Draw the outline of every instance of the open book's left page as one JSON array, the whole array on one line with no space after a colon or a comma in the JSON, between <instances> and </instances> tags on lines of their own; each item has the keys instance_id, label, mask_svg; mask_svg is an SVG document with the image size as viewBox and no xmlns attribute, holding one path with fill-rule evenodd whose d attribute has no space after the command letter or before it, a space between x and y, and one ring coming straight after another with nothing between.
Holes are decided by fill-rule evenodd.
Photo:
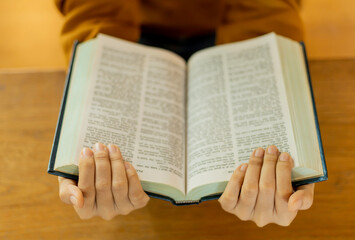
<instances>
[{"instance_id":1,"label":"open book's left page","mask_svg":"<svg viewBox=\"0 0 355 240\"><path fill-rule=\"evenodd\" d=\"M139 174L141 181L152 182L170 185L185 194L185 72L186 68L184 60L170 52L149 47L142 46L100 34L95 41L94 50L90 56L90 69L81 69L76 71L88 71L86 82L81 81L83 91L79 91L80 86L76 86L76 95L69 93L62 129L75 129L79 134L72 133L62 134L59 144L57 162L61 158L69 158L74 165L78 165L79 153L83 147L92 147L97 141L106 144L112 143L119 146L125 160L131 162ZM71 106L75 106L78 101L84 103L77 113L68 114Z\"/></svg>"}]
</instances>

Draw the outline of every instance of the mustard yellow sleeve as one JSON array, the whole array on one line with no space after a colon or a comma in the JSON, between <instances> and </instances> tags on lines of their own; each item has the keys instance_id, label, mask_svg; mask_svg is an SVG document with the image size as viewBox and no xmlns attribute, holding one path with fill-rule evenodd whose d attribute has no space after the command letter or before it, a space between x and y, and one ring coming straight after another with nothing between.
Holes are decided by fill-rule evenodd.
<instances>
[{"instance_id":1,"label":"mustard yellow sleeve","mask_svg":"<svg viewBox=\"0 0 355 240\"><path fill-rule=\"evenodd\" d=\"M56 5L64 17L64 22L61 33L61 42L68 60L69 60L72 45L75 40L84 41L95 37L99 33L103 33L132 41L138 41L140 33L140 23L139 0L102 0L98 1L78 0L55 0Z\"/></svg>"},{"instance_id":2,"label":"mustard yellow sleeve","mask_svg":"<svg viewBox=\"0 0 355 240\"><path fill-rule=\"evenodd\" d=\"M297 41L303 41L303 24L299 14L300 0L227 0L226 6L224 10L223 17L220 25L217 29L217 34L216 43L219 44L237 41L259 36L269 32L275 32L278 34L288 37Z\"/></svg>"}]
</instances>

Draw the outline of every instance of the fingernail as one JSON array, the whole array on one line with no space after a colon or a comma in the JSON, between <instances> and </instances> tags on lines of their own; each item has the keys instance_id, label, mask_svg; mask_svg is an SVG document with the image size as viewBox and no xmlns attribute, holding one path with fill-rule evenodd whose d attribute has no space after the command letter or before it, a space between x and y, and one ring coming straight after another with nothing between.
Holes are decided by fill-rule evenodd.
<instances>
[{"instance_id":1,"label":"fingernail","mask_svg":"<svg viewBox=\"0 0 355 240\"><path fill-rule=\"evenodd\" d=\"M75 206L77 206L77 200L74 196L70 196L70 202Z\"/></svg>"},{"instance_id":2,"label":"fingernail","mask_svg":"<svg viewBox=\"0 0 355 240\"><path fill-rule=\"evenodd\" d=\"M96 143L95 146L95 150L97 151L101 151L105 150L105 149L104 145L100 143Z\"/></svg>"},{"instance_id":3,"label":"fingernail","mask_svg":"<svg viewBox=\"0 0 355 240\"><path fill-rule=\"evenodd\" d=\"M264 149L260 148L258 148L255 153L255 156L258 157L262 157L264 153Z\"/></svg>"},{"instance_id":4,"label":"fingernail","mask_svg":"<svg viewBox=\"0 0 355 240\"><path fill-rule=\"evenodd\" d=\"M268 154L271 154L276 155L278 151L276 147L272 145L270 146L269 146L267 150Z\"/></svg>"},{"instance_id":5,"label":"fingernail","mask_svg":"<svg viewBox=\"0 0 355 240\"><path fill-rule=\"evenodd\" d=\"M247 168L247 164L242 164L242 166L240 168L241 171L244 172L245 172Z\"/></svg>"},{"instance_id":6,"label":"fingernail","mask_svg":"<svg viewBox=\"0 0 355 240\"><path fill-rule=\"evenodd\" d=\"M111 144L110 144L108 148L109 148L109 152L112 153L116 153L117 151L117 147L115 145Z\"/></svg>"},{"instance_id":7,"label":"fingernail","mask_svg":"<svg viewBox=\"0 0 355 240\"><path fill-rule=\"evenodd\" d=\"M289 159L289 155L286 153L281 153L280 158L279 157L280 161L288 161Z\"/></svg>"},{"instance_id":8,"label":"fingernail","mask_svg":"<svg viewBox=\"0 0 355 240\"><path fill-rule=\"evenodd\" d=\"M301 207L303 203L303 201L301 200L299 200L295 202L294 207L295 210L299 210Z\"/></svg>"},{"instance_id":9,"label":"fingernail","mask_svg":"<svg viewBox=\"0 0 355 240\"><path fill-rule=\"evenodd\" d=\"M92 151L90 149L86 148L84 148L83 151L83 155L87 157L92 157L93 155Z\"/></svg>"}]
</instances>

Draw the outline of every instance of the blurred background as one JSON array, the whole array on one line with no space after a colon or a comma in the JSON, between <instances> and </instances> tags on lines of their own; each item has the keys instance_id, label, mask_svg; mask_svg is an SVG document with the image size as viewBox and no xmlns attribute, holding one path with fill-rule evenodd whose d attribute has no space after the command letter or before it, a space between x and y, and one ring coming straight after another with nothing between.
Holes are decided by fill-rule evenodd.
<instances>
[{"instance_id":1,"label":"blurred background","mask_svg":"<svg viewBox=\"0 0 355 240\"><path fill-rule=\"evenodd\" d=\"M50 239L56 240L119 239L192 239L196 240L215 239L247 239L262 240L266 239L309 240L354 240L355 232L355 210L354 206L355 192L355 95L355 0L303 0L302 13L305 29L305 41L310 61L310 68L329 176L328 181L317 184L314 204L310 210L300 212L290 227L284 228L272 224L262 229L256 228L254 223L238 221L236 217L221 210L217 201L210 201L200 205L181 208L174 207L168 202L151 199L148 207L125 216L120 216L109 222L96 218L85 221L80 220L72 208L62 203L59 198L57 178L46 173L64 85L66 63L59 39L62 22L62 17L55 7L52 0L0 0L0 177L0 240L27 240Z\"/></svg>"},{"instance_id":2,"label":"blurred background","mask_svg":"<svg viewBox=\"0 0 355 240\"><path fill-rule=\"evenodd\" d=\"M18 0L14 1L0 0L0 69L26 68L37 69L65 69L66 63L59 39L62 21L62 17L55 7L52 0ZM341 59L355 58L355 0L303 0L302 13L305 27L306 45L310 60Z\"/></svg>"}]
</instances>

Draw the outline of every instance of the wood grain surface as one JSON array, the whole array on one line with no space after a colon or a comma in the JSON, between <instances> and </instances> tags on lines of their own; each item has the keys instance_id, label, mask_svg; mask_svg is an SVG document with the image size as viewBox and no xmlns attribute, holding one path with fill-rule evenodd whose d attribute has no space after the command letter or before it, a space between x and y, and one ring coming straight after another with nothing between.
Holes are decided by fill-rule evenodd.
<instances>
[{"instance_id":1,"label":"wood grain surface","mask_svg":"<svg viewBox=\"0 0 355 240\"><path fill-rule=\"evenodd\" d=\"M346 240L355 239L355 122L355 60L341 60L337 61L314 61L310 63L314 92L329 175L329 181L316 184L314 204L310 210L300 212L290 227L281 227L273 224L259 229L253 222L242 222L234 216L222 211L217 201L211 201L196 205L184 207L177 207L165 201L151 199L147 207L126 216L120 216L109 222L96 218L84 221L80 220L72 208L59 200L57 178L46 173L63 89L65 74L59 71L27 72L0 72L0 240L15 239L21 240L44 239L167 239L293 239L339 239Z\"/></svg>"}]
</instances>

